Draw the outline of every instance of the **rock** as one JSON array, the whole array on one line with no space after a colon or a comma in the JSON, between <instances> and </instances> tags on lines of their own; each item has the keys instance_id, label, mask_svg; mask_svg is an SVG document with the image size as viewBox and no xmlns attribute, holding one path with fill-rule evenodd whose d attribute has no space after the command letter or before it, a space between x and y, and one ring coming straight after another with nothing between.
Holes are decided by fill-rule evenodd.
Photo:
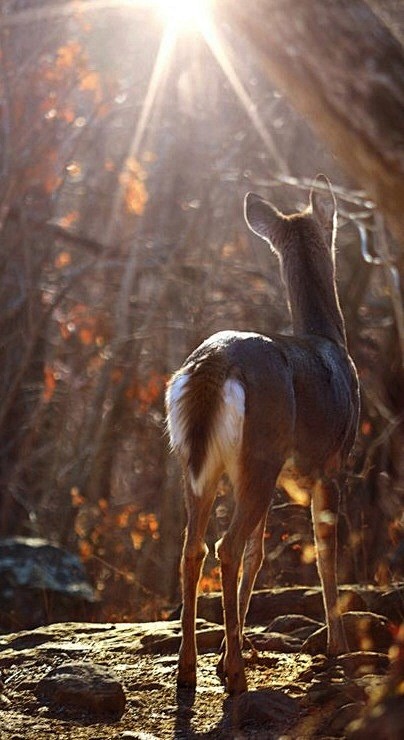
<instances>
[{"instance_id":1,"label":"rock","mask_svg":"<svg viewBox=\"0 0 404 740\"><path fill-rule=\"evenodd\" d=\"M318 621L300 614L290 614L286 615L281 615L273 619L268 626L268 631L282 633L295 633L297 630L310 628L312 632L323 626L323 622Z\"/></svg>"},{"instance_id":2,"label":"rock","mask_svg":"<svg viewBox=\"0 0 404 740\"><path fill-rule=\"evenodd\" d=\"M302 644L301 640L292 636L274 632L271 632L260 635L259 639L254 640L254 646L260 650L289 653L298 652L300 649Z\"/></svg>"},{"instance_id":3,"label":"rock","mask_svg":"<svg viewBox=\"0 0 404 740\"><path fill-rule=\"evenodd\" d=\"M361 651L365 650L372 651L377 646L379 652L385 651L387 652L392 643L393 638L386 618L370 612L348 612L342 615L347 639L350 651ZM309 636L302 646L302 651L311 654L322 653L326 653L327 637L327 628L323 627Z\"/></svg>"},{"instance_id":4,"label":"rock","mask_svg":"<svg viewBox=\"0 0 404 740\"><path fill-rule=\"evenodd\" d=\"M292 721L296 718L299 712L299 705L298 701L279 690L273 690L269 689L260 691L249 691L243 694L238 698L236 710L238 722L242 726L251 721L262 723L269 723L278 722L281 716L283 723Z\"/></svg>"},{"instance_id":5,"label":"rock","mask_svg":"<svg viewBox=\"0 0 404 740\"><path fill-rule=\"evenodd\" d=\"M301 645L310 635L324 625L322 622L310 618L303 615L295 614L291 614L289 615L281 615L272 620L268 627L268 632L285 633L289 635L290 637Z\"/></svg>"},{"instance_id":6,"label":"rock","mask_svg":"<svg viewBox=\"0 0 404 740\"><path fill-rule=\"evenodd\" d=\"M363 676L369 674L382 674L386 673L389 667L389 657L383 653L359 651L346 654L338 657L338 664L342 666L345 675L351 678Z\"/></svg>"},{"instance_id":7,"label":"rock","mask_svg":"<svg viewBox=\"0 0 404 740\"><path fill-rule=\"evenodd\" d=\"M0 539L0 600L2 604L0 619L0 630L9 631L15 629L31 629L41 625L64 620L69 621L83 620L90 616L96 596L94 591L88 582L81 562L75 555L42 539L17 537Z\"/></svg>"},{"instance_id":8,"label":"rock","mask_svg":"<svg viewBox=\"0 0 404 740\"><path fill-rule=\"evenodd\" d=\"M168 630L153 634L146 634L141 640L143 647L143 653L162 654L168 654L179 651L181 636L171 634Z\"/></svg>"},{"instance_id":9,"label":"rock","mask_svg":"<svg viewBox=\"0 0 404 740\"><path fill-rule=\"evenodd\" d=\"M364 702L367 697L366 688L357 684L353 681L347 681L340 679L331 680L329 675L323 674L312 681L308 690L306 700L306 707L315 704L324 704L332 701L336 707L341 707L346 704L354 702Z\"/></svg>"},{"instance_id":10,"label":"rock","mask_svg":"<svg viewBox=\"0 0 404 740\"><path fill-rule=\"evenodd\" d=\"M366 706L364 702L347 703L338 709L327 722L323 724L321 728L323 736L330 737L340 736L345 734L345 729L349 723L361 716Z\"/></svg>"},{"instance_id":11,"label":"rock","mask_svg":"<svg viewBox=\"0 0 404 740\"><path fill-rule=\"evenodd\" d=\"M374 601L374 606L372 610L383 615L391 621L399 625L403 622L404 610L403 606L404 602L404 586L402 583L387 591L377 593L377 596Z\"/></svg>"},{"instance_id":12,"label":"rock","mask_svg":"<svg viewBox=\"0 0 404 740\"><path fill-rule=\"evenodd\" d=\"M181 641L181 634L172 634L170 627L171 623L167 623L167 629L151 634L146 635L142 638L143 650L144 653L160 654L167 654L178 653ZM200 619L197 627L196 635L198 652L214 652L219 650L224 637L224 630L208 623L204 623L203 628L198 628L200 624Z\"/></svg>"},{"instance_id":13,"label":"rock","mask_svg":"<svg viewBox=\"0 0 404 740\"><path fill-rule=\"evenodd\" d=\"M297 586L295 587L276 588L269 590L255 591L252 596L246 621L248 625L257 624L267 624L269 620L273 619L281 615L299 614L324 623L324 612L322 592L320 587L307 587ZM222 602L221 593L202 594L198 599L198 616L212 622L223 625ZM367 606L365 601L355 587L345 586L340 589L341 608L345 611L352 610L365 610Z\"/></svg>"},{"instance_id":14,"label":"rock","mask_svg":"<svg viewBox=\"0 0 404 740\"><path fill-rule=\"evenodd\" d=\"M73 710L80 714L84 710L96 715L103 715L107 714L119 717L123 714L126 701L125 695L121 684L109 669L89 663L70 662L53 669L37 683L35 693L40 700L56 705Z\"/></svg>"},{"instance_id":15,"label":"rock","mask_svg":"<svg viewBox=\"0 0 404 740\"><path fill-rule=\"evenodd\" d=\"M299 640L300 644L301 644L313 634L318 628L316 627L304 627L299 629L295 630L291 633L291 636L296 639Z\"/></svg>"},{"instance_id":16,"label":"rock","mask_svg":"<svg viewBox=\"0 0 404 740\"><path fill-rule=\"evenodd\" d=\"M404 703L403 694L386 698L369 707L364 714L364 716L349 723L346 729L346 737L350 740L401 740L404 736Z\"/></svg>"},{"instance_id":17,"label":"rock","mask_svg":"<svg viewBox=\"0 0 404 740\"><path fill-rule=\"evenodd\" d=\"M197 642L197 648L199 653L206 652L215 652L219 650L224 638L224 630L211 627L212 628L205 629L198 631L196 636Z\"/></svg>"}]
</instances>

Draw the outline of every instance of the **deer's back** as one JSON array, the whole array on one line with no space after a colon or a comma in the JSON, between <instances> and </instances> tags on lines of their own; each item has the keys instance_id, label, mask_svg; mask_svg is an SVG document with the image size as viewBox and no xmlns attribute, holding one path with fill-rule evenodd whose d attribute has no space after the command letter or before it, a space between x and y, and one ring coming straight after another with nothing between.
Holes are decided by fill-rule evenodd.
<instances>
[{"instance_id":1,"label":"deer's back","mask_svg":"<svg viewBox=\"0 0 404 740\"><path fill-rule=\"evenodd\" d=\"M179 372L186 376L190 387L194 384L195 392L194 405L200 408L198 429L188 429L189 438L196 438L201 451L205 448L201 434L208 444L210 420L223 400L221 389L228 380L236 381L244 391L245 409L243 432L243 447L249 446L249 454L258 459L264 457L269 450L284 460L292 456L298 469L303 475L316 473L325 469L329 461L336 456L342 465L355 438L359 405L357 379L353 365L344 348L325 338L311 336L299 338L286 336L267 337L259 334L238 332L221 332L209 338L193 352ZM189 415L190 425L195 414Z\"/></svg>"}]
</instances>

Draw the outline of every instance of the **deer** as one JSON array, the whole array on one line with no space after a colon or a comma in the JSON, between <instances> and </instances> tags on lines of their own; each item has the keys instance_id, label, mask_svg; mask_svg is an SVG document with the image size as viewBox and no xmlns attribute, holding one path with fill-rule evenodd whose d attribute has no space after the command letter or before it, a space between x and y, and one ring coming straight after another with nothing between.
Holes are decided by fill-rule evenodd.
<instances>
[{"instance_id":1,"label":"deer","mask_svg":"<svg viewBox=\"0 0 404 740\"><path fill-rule=\"evenodd\" d=\"M180 460L183 475L187 523L181 563L183 603L181 617L182 634L176 686L195 690L197 654L196 637L196 606L198 585L207 550L205 534L220 477L226 471L234 488L234 510L227 530L215 548L220 564L225 635L218 671L229 694L239 694L248 690L242 653L244 625L256 576L263 561L263 542L268 511L275 486L293 495L298 491L308 496L311 509L317 567L322 590L327 632L327 652L332 657L348 651L338 596L337 579L337 524L341 477L356 436L360 403L358 378L354 364L348 352L344 320L336 288L335 246L338 204L327 176L318 174L310 191L308 207L287 216L257 194L247 193L244 203L244 218L249 229L267 243L278 258L292 323L292 334L268 336L259 333L240 331L219 331L198 346L167 382L166 397L167 424L171 447Z\"/></svg>"}]
</instances>

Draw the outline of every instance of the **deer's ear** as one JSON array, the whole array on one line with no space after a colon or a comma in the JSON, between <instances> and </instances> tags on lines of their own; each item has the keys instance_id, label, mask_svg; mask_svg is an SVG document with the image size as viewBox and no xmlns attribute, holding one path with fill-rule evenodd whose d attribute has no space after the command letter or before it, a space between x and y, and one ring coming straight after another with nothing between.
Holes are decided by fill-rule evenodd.
<instances>
[{"instance_id":1,"label":"deer's ear","mask_svg":"<svg viewBox=\"0 0 404 740\"><path fill-rule=\"evenodd\" d=\"M312 215L321 227L326 233L328 243L331 249L333 249L335 240L337 221L337 205L335 196L329 179L324 174L318 174L314 182L310 194L310 206L312 211ZM322 188L326 185L326 189L316 189L318 185Z\"/></svg>"},{"instance_id":2,"label":"deer's ear","mask_svg":"<svg viewBox=\"0 0 404 740\"><path fill-rule=\"evenodd\" d=\"M288 221L283 214L278 211L275 207L260 197L260 196L250 192L245 196L244 211L245 220L251 231L270 243L274 250L278 252L284 238L285 238L288 228Z\"/></svg>"}]
</instances>

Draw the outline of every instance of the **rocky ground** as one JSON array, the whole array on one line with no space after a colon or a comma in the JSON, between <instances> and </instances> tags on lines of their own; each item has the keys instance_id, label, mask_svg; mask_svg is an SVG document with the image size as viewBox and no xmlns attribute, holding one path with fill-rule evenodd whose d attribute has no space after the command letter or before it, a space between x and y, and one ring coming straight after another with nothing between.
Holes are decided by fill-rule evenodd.
<instances>
[{"instance_id":1,"label":"rocky ground","mask_svg":"<svg viewBox=\"0 0 404 740\"><path fill-rule=\"evenodd\" d=\"M324 657L325 636L322 618L320 589L299 587L255 594L251 607L251 622L246 633L252 644L245 652L249 691L237 699L226 697L215 671L224 628L212 619L220 620L220 596L200 598L198 626L198 686L195 693L176 693L176 667L180 638L180 625L177 619L165 622L134 624L61 623L0 636L0 668L2 676L0 707L0 740L41 740L45 738L84 740L145 740L169 738L323 738L348 737L354 740L400 740L404 735L404 652L399 627L404 611L404 586L384 591L373 589L342 589L342 598L349 609L345 619L351 652L334 660Z\"/></svg>"}]
</instances>

